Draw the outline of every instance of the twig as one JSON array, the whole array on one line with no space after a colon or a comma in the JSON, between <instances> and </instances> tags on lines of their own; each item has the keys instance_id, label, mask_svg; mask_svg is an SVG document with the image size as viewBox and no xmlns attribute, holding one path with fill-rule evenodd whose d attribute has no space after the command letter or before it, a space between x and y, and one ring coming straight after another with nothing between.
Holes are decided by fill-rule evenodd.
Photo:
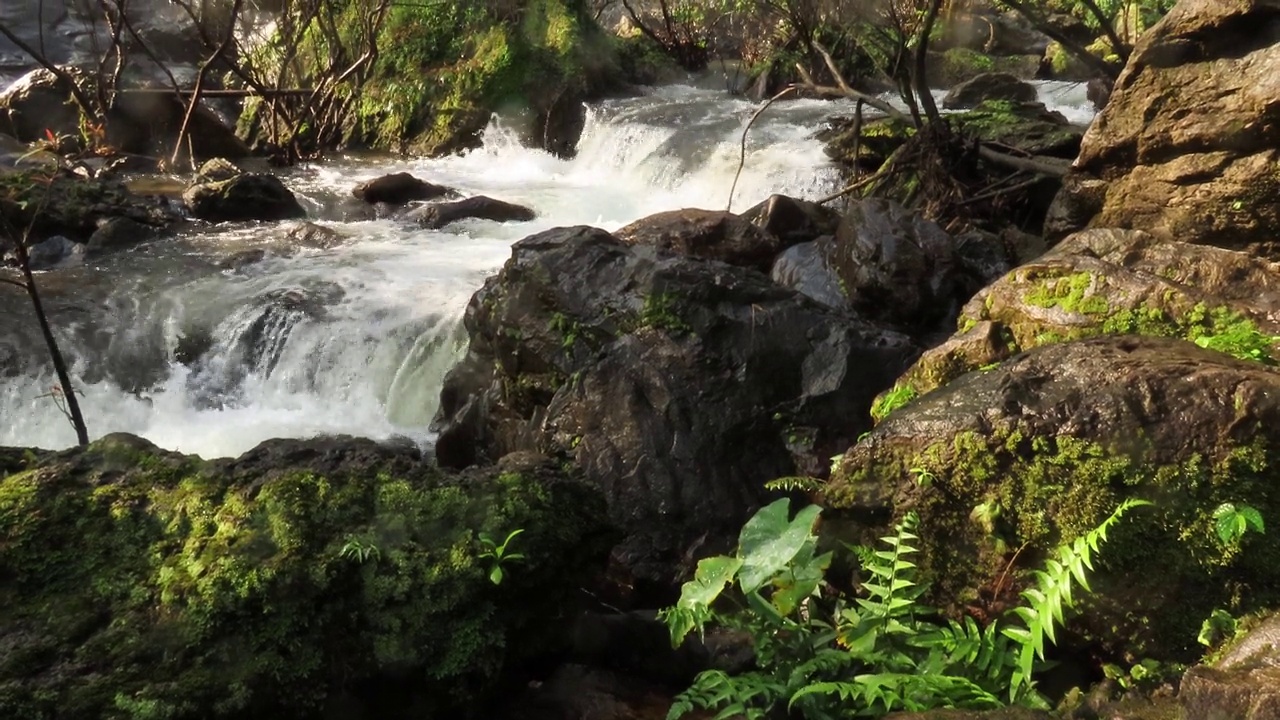
<instances>
[{"instance_id":1,"label":"twig","mask_svg":"<svg viewBox=\"0 0 1280 720\"><path fill-rule=\"evenodd\" d=\"M1018 170L1026 171L1054 177L1065 177L1070 166L1070 161L1054 158L1035 156L1028 158L1021 158L994 150L983 143L978 149L981 158L988 161Z\"/></svg>"},{"instance_id":2,"label":"twig","mask_svg":"<svg viewBox=\"0 0 1280 720\"><path fill-rule=\"evenodd\" d=\"M796 85L789 85L769 99L766 103L756 110L742 131L740 145L740 162L734 177L729 196L726 212L731 212L732 204L738 182L745 165L746 143L748 133L755 122L771 105L796 89Z\"/></svg>"},{"instance_id":3,"label":"twig","mask_svg":"<svg viewBox=\"0 0 1280 720\"><path fill-rule=\"evenodd\" d=\"M1039 182L1044 178L1038 175L1030 179L1008 187L989 190L972 197L960 201L956 204L961 206L975 203L1002 195L1012 193L1031 186Z\"/></svg>"},{"instance_id":4,"label":"twig","mask_svg":"<svg viewBox=\"0 0 1280 720\"><path fill-rule=\"evenodd\" d=\"M911 122L909 117L886 102L877 97L860 92L850 87L841 78L836 81L842 83L844 87L823 86L816 83L809 72L802 65L797 63L796 68L802 79L801 87L814 93L826 97L844 97L857 100L862 100L872 107L896 119Z\"/></svg>"},{"instance_id":5,"label":"twig","mask_svg":"<svg viewBox=\"0 0 1280 720\"><path fill-rule=\"evenodd\" d=\"M28 290L26 284L20 281L9 278L0 277L0 283L12 285L21 289L25 291Z\"/></svg>"},{"instance_id":6,"label":"twig","mask_svg":"<svg viewBox=\"0 0 1280 720\"><path fill-rule=\"evenodd\" d=\"M190 122L201 102L201 95L203 87L209 72L216 61L224 56L235 38L235 22L238 17L244 0L233 0L230 10L226 33L210 57L200 66L191 96L178 133L170 162L170 166L176 166L182 150L183 141L187 134Z\"/></svg>"},{"instance_id":7,"label":"twig","mask_svg":"<svg viewBox=\"0 0 1280 720\"><path fill-rule=\"evenodd\" d=\"M891 168L893 164L892 160L887 160L882 167L873 174L863 179L853 183L834 193L817 201L816 204L823 205L859 190L886 176Z\"/></svg>"}]
</instances>

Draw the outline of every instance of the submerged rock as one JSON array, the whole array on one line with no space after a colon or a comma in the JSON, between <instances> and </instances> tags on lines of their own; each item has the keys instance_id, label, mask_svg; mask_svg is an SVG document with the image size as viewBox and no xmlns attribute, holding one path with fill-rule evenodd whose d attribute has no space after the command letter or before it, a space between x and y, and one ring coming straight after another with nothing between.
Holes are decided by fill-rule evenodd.
<instances>
[{"instance_id":1,"label":"submerged rock","mask_svg":"<svg viewBox=\"0 0 1280 720\"><path fill-rule=\"evenodd\" d=\"M1247 503L1269 518L1280 510L1280 370L1173 339L1123 336L1049 345L963 377L900 408L845 454L822 494L822 503L836 512L832 527L857 535L871 535L893 515L913 509L920 513L921 567L935 582L933 595L956 611L966 606L987 607L1007 601L998 579L1013 566L1033 565L1045 550L1090 530L1127 497L1153 501L1112 530L1089 582L1095 590L1069 628L1101 651L1183 662L1199 655L1195 640L1201 621L1219 606L1243 611L1280 602L1280 547L1252 536L1228 545L1214 531L1212 513L1222 502Z\"/></svg>"},{"instance_id":2,"label":"submerged rock","mask_svg":"<svg viewBox=\"0 0 1280 720\"><path fill-rule=\"evenodd\" d=\"M97 255L128 248L154 239L158 235L155 227L141 223L126 217L105 219L89 238L85 247L89 253Z\"/></svg>"},{"instance_id":3,"label":"submerged rock","mask_svg":"<svg viewBox=\"0 0 1280 720\"><path fill-rule=\"evenodd\" d=\"M435 468L414 449L349 438L269 441L237 459L212 462L165 452L134 436L111 435L83 448L52 455L31 453L15 464L9 451L0 451L0 609L0 717L100 720L132 709L175 720L260 717L351 717L405 718L481 716L506 670L561 646L564 610L603 557L603 509L596 491L568 478L545 458L452 476ZM514 529L524 530L509 547L524 559L504 564L502 584L493 584L478 532L504 538Z\"/></svg>"},{"instance_id":4,"label":"submerged rock","mask_svg":"<svg viewBox=\"0 0 1280 720\"><path fill-rule=\"evenodd\" d=\"M1276 228L1280 227L1280 170L1280 123L1275 122L1280 99L1280 9L1275 3L1254 1L1225 3L1208 0L1183 0L1139 40L1104 109L1091 126L1059 200L1072 208L1056 214L1067 220L1046 228L1055 240L1085 226L1141 229L1166 239L1277 254Z\"/></svg>"},{"instance_id":5,"label":"submerged rock","mask_svg":"<svg viewBox=\"0 0 1280 720\"><path fill-rule=\"evenodd\" d=\"M406 172L401 172L382 176L355 186L351 192L354 197L370 204L386 203L392 205L403 205L411 201L429 200L456 193L452 189L422 180Z\"/></svg>"},{"instance_id":6,"label":"submerged rock","mask_svg":"<svg viewBox=\"0 0 1280 720\"><path fill-rule=\"evenodd\" d=\"M464 322L470 337L468 355L448 374L442 392L437 457L444 466L464 466L516 450L539 449L569 456L606 495L611 517L628 535L613 557L639 591L668 592L694 555L729 548L750 511L766 496L763 483L783 475L825 473L832 450L847 446L869 423L870 400L917 352L908 338L858 317L828 310L750 270L623 242L603 230L561 227L516 242L506 267L471 299Z\"/></svg>"},{"instance_id":7,"label":"submerged rock","mask_svg":"<svg viewBox=\"0 0 1280 720\"><path fill-rule=\"evenodd\" d=\"M474 196L453 202L433 203L409 212L406 217L424 227L431 229L438 229L455 222L467 219L479 219L500 222L526 222L534 220L537 216L535 211L527 207L483 196Z\"/></svg>"}]
</instances>

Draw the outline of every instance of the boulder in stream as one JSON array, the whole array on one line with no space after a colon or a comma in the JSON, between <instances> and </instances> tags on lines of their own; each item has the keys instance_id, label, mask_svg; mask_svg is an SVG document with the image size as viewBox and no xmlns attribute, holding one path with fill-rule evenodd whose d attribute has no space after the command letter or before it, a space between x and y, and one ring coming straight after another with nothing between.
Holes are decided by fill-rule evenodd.
<instances>
[{"instance_id":1,"label":"boulder in stream","mask_svg":"<svg viewBox=\"0 0 1280 720\"><path fill-rule=\"evenodd\" d=\"M68 135L79 136L81 113L71 96L71 88L47 69L39 68L29 72L0 93L0 131L5 132L24 142L31 142L47 139L47 132L57 136ZM68 71L74 78L80 74L73 68Z\"/></svg>"},{"instance_id":2,"label":"boulder in stream","mask_svg":"<svg viewBox=\"0 0 1280 720\"><path fill-rule=\"evenodd\" d=\"M636 221L618 230L615 235L626 244L649 246L687 256L720 261L733 265L755 268L766 272L783 246L778 237L761 228L750 220L728 212L697 209L682 209L655 214Z\"/></svg>"},{"instance_id":3,"label":"boulder in stream","mask_svg":"<svg viewBox=\"0 0 1280 720\"><path fill-rule=\"evenodd\" d=\"M391 205L403 205L413 201L430 200L456 193L453 189L422 180L406 172L385 175L359 184L353 188L351 195L369 204L385 203Z\"/></svg>"},{"instance_id":4,"label":"boulder in stream","mask_svg":"<svg viewBox=\"0 0 1280 720\"><path fill-rule=\"evenodd\" d=\"M0 717L99 720L122 713L174 719L248 717L373 717L391 720L476 715L512 680L505 672L562 648L567 631L566 611L604 558L608 545L603 504L597 491L567 476L558 464L533 456L508 459L499 467L453 474L440 471L409 444L387 445L346 437L269 441L236 459L212 461L166 452L135 436L109 435L85 448L56 453L0 450L0 617ZM503 539L521 529L509 548L524 559L504 564L501 584L491 581L494 564L482 556L481 532Z\"/></svg>"},{"instance_id":5,"label":"boulder in stream","mask_svg":"<svg viewBox=\"0 0 1280 720\"><path fill-rule=\"evenodd\" d=\"M569 457L606 496L610 517L628 536L614 551L614 561L640 594L654 591L661 602L696 555L729 549L746 517L767 496L763 483L783 475L825 473L831 453L846 446L869 425L870 398L886 386L918 352L909 338L858 316L827 309L753 270L678 254L649 245L631 245L602 230L581 227L552 229L515 243L508 264L473 297L464 320L470 343L466 357L448 374L442 390L437 457L445 467L466 466L516 450L537 449Z\"/></svg>"},{"instance_id":6,"label":"boulder in stream","mask_svg":"<svg viewBox=\"0 0 1280 720\"><path fill-rule=\"evenodd\" d=\"M1038 95L1036 87L1009 73L985 73L968 80L952 88L943 99L943 107L950 109L973 108L988 100L1003 100L1020 103L1037 101Z\"/></svg>"},{"instance_id":7,"label":"boulder in stream","mask_svg":"<svg viewBox=\"0 0 1280 720\"><path fill-rule=\"evenodd\" d=\"M428 229L438 229L455 222L467 219L479 219L500 222L526 222L534 220L537 216L535 211L527 207L483 196L473 196L458 201L433 203L412 211L405 217Z\"/></svg>"},{"instance_id":8,"label":"boulder in stream","mask_svg":"<svg viewBox=\"0 0 1280 720\"><path fill-rule=\"evenodd\" d=\"M279 178L269 174L244 173L222 180L196 183L183 192L183 200L193 217L211 222L272 221L306 217L306 213L294 195Z\"/></svg>"}]
</instances>

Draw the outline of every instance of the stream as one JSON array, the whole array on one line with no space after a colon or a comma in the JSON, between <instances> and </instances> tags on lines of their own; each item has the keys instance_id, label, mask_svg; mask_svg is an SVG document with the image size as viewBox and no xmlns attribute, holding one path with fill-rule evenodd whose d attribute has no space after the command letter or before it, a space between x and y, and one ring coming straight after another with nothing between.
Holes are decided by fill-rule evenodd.
<instances>
[{"instance_id":1,"label":"stream","mask_svg":"<svg viewBox=\"0 0 1280 720\"><path fill-rule=\"evenodd\" d=\"M742 130L758 106L705 84L657 87L644 96L608 101L592 107L577 157L566 161L519 145L514 133L495 120L486 131L483 147L466 155L439 159L338 158L289 170L280 176L298 195L313 222L335 232L337 241L301 243L288 233L295 224L218 226L192 229L88 265L40 274L52 322L69 359L91 437L122 431L138 434L165 448L212 457L236 455L269 438L344 433L380 439L400 436L428 446L442 378L466 348L461 319L469 298L508 259L510 244L532 233L556 226L587 224L612 230L651 213L686 207L723 208L738 165ZM748 136L746 160L732 205L739 212L777 192L812 199L836 188L840 179L813 135L828 117L850 112L850 104L803 100L776 104L757 121ZM5 290L0 297L0 446L69 447L76 439L51 390L56 385L24 297ZM349 193L356 183L399 170L473 194L529 205L540 214L534 223L466 222L428 231L393 219L373 219ZM1040 82L1042 100L1077 123L1093 117L1082 86ZM265 251L265 260L233 269L224 266L229 258L253 249Z\"/></svg>"}]
</instances>

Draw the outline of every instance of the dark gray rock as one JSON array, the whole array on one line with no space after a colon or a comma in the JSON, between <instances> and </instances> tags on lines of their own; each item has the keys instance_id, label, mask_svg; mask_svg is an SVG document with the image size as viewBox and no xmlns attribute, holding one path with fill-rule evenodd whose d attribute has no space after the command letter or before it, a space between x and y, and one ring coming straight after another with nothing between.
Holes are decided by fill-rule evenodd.
<instances>
[{"instance_id":1,"label":"dark gray rock","mask_svg":"<svg viewBox=\"0 0 1280 720\"><path fill-rule=\"evenodd\" d=\"M85 250L84 245L74 242L63 236L54 236L30 246L27 251L30 269L34 271L51 269L57 267L78 264L83 261Z\"/></svg>"},{"instance_id":2,"label":"dark gray rock","mask_svg":"<svg viewBox=\"0 0 1280 720\"><path fill-rule=\"evenodd\" d=\"M832 308L847 309L850 304L841 287L839 278L830 264L830 254L833 249L833 238L827 237L814 241L797 244L783 251L776 259L770 272L770 277L778 284L796 291Z\"/></svg>"},{"instance_id":3,"label":"dark gray rock","mask_svg":"<svg viewBox=\"0 0 1280 720\"><path fill-rule=\"evenodd\" d=\"M821 236L834 234L840 222L840 214L826 206L777 194L742 213L742 217L781 241L784 247L814 240Z\"/></svg>"},{"instance_id":4,"label":"dark gray rock","mask_svg":"<svg viewBox=\"0 0 1280 720\"><path fill-rule=\"evenodd\" d=\"M369 204L385 203L392 205L403 205L411 201L430 200L450 195L457 194L453 189L421 180L406 172L401 172L382 176L355 186L352 191L353 196Z\"/></svg>"},{"instance_id":5,"label":"dark gray rock","mask_svg":"<svg viewBox=\"0 0 1280 720\"><path fill-rule=\"evenodd\" d=\"M918 352L909 338L854 315L829 310L751 270L673 253L648 245L628 245L608 233L590 228L560 228L529 237L513 245L511 261L472 298L464 321L470 339L467 357L447 375L441 396L437 458L444 466L464 466L519 450L538 450L569 456L608 499L610 519L628 536L613 552L619 568L641 587L667 593L697 554L730 549L745 518L767 495L762 484L783 474L825 474L832 450L846 445L869 426L869 405Z\"/></svg>"},{"instance_id":6,"label":"dark gray rock","mask_svg":"<svg viewBox=\"0 0 1280 720\"><path fill-rule=\"evenodd\" d=\"M456 201L430 204L407 213L407 218L428 229L438 229L455 222L467 219L480 219L501 222L527 222L537 218L536 212L528 207L494 199L486 196L475 196Z\"/></svg>"},{"instance_id":7,"label":"dark gray rock","mask_svg":"<svg viewBox=\"0 0 1280 720\"><path fill-rule=\"evenodd\" d=\"M158 235L158 230L153 226L147 225L126 217L118 217L108 219L100 223L98 229L89 237L86 248L90 255L98 255L131 247L155 239Z\"/></svg>"},{"instance_id":8,"label":"dark gray rock","mask_svg":"<svg viewBox=\"0 0 1280 720\"><path fill-rule=\"evenodd\" d=\"M201 183L192 186L183 193L183 200L193 217L212 222L245 221L272 221L305 217L306 213L293 194L277 177L267 174L241 174L225 180Z\"/></svg>"}]
</instances>

